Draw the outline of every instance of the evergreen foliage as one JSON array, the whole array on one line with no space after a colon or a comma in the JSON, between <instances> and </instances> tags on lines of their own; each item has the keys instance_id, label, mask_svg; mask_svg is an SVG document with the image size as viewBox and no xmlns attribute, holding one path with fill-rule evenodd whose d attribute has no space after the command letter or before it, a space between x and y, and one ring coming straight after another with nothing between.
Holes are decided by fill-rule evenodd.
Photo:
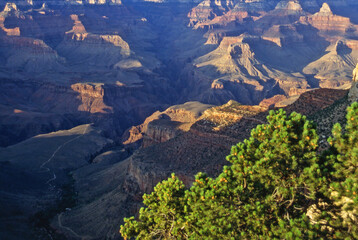
<instances>
[{"instance_id":1,"label":"evergreen foliage","mask_svg":"<svg viewBox=\"0 0 358 240\"><path fill-rule=\"evenodd\" d=\"M336 213L330 218L331 224L335 229L335 238L358 239L358 103L354 102L348 109L347 117L347 123L344 131L339 123L333 126L332 136L329 140L332 147L332 153L330 157L334 170L333 175L333 181L330 186L330 196L334 205L332 210Z\"/></svg>"},{"instance_id":2,"label":"evergreen foliage","mask_svg":"<svg viewBox=\"0 0 358 240\"><path fill-rule=\"evenodd\" d=\"M194 184L189 189L173 174L171 178L158 184L151 194L143 196L145 208L141 208L138 220L133 217L125 219L125 223L119 230L125 239L135 238L140 239L325 239L329 238L344 239L358 239L358 103L354 103L348 110L345 132L339 124L335 125L330 139L331 149L321 154L317 153L318 139L313 122L307 120L306 117L294 112L288 116L283 110L271 111L267 119L269 123L260 125L251 131L250 138L232 147L231 152L226 159L232 164L224 167L222 173L216 178L210 178L204 173L197 173Z\"/></svg>"}]
</instances>

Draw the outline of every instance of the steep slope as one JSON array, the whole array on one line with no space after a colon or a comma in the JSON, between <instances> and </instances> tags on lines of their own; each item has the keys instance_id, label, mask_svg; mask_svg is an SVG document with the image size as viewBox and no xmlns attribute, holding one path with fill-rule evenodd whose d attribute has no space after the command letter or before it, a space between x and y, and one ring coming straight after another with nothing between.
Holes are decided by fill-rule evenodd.
<instances>
[{"instance_id":1,"label":"steep slope","mask_svg":"<svg viewBox=\"0 0 358 240\"><path fill-rule=\"evenodd\" d=\"M141 145L145 147L153 144L167 141L172 138L184 131L188 131L193 124L200 118L204 111L213 106L212 105L204 104L197 102L187 102L187 103L172 106L162 112L157 111L150 116L140 125L134 126L129 129L123 134L122 139L123 144L127 145L136 143Z\"/></svg>"},{"instance_id":2,"label":"steep slope","mask_svg":"<svg viewBox=\"0 0 358 240\"><path fill-rule=\"evenodd\" d=\"M55 51L47 45L41 40L21 37L22 38L10 38L4 37L0 39L0 44L1 46L0 51L3 58L4 56L5 63L4 67L12 69L13 72L19 71L23 71L31 73L40 73L50 71L62 71L65 69L64 65L66 60L58 55L56 51Z\"/></svg>"},{"instance_id":3,"label":"steep slope","mask_svg":"<svg viewBox=\"0 0 358 240\"><path fill-rule=\"evenodd\" d=\"M7 148L0 148L0 185L1 191L0 195L1 209L1 220L0 233L1 239L25 239L32 238L34 222L30 222L29 218L36 213L54 205L61 196L61 186L68 181L67 173L69 169L77 168L87 164L91 156L100 151L109 144L112 144L112 141L103 137L101 131L90 125L82 125L67 131L63 131L37 136L20 143ZM41 221L40 218L35 221Z\"/></svg>"},{"instance_id":4,"label":"steep slope","mask_svg":"<svg viewBox=\"0 0 358 240\"><path fill-rule=\"evenodd\" d=\"M332 11L327 3L322 4L318 1L268 1L264 3L260 1L251 2L242 0L233 7L228 7L209 19L204 18L194 24L193 28L206 32L203 36L207 39L203 47L191 51L191 55L196 57L187 58L180 80L183 89L182 101L194 100L214 104L222 104L231 98L245 104L258 104L261 100L272 97L277 94L282 94L287 97L299 94L307 90L320 87L343 88L349 87L351 69L355 64L356 55L355 48L355 40L357 36L356 26L350 22L350 18L336 15ZM349 2L328 1L337 9L343 10L343 6L355 5ZM204 1L197 9L211 9L218 8Z\"/></svg>"},{"instance_id":5,"label":"steep slope","mask_svg":"<svg viewBox=\"0 0 358 240\"><path fill-rule=\"evenodd\" d=\"M310 16L302 17L299 22L303 24L309 24L318 30L318 34L327 40L330 44L327 48L324 55L306 66L302 71L306 74L314 75L319 81L319 87L338 87L342 86L346 88L349 86L351 69L355 64L357 56L357 41L355 40L357 33L357 26L351 23L350 18L334 15L328 4L324 3L321 8L320 11Z\"/></svg>"},{"instance_id":6,"label":"steep slope","mask_svg":"<svg viewBox=\"0 0 358 240\"><path fill-rule=\"evenodd\" d=\"M355 63L358 56L358 40L339 40L334 44L330 45L326 50L327 54L326 54L317 60L307 65L302 71L306 74L311 74L315 76L315 78L319 80L319 87L338 87L347 88L350 86L351 78L351 70Z\"/></svg>"},{"instance_id":7,"label":"steep slope","mask_svg":"<svg viewBox=\"0 0 358 240\"><path fill-rule=\"evenodd\" d=\"M194 60L194 75L189 77L188 89L192 89L188 99L195 99L203 102L217 104L226 102L232 98L242 103L251 104L257 103L263 99L278 94L284 93L290 95L292 90L300 88L305 89L308 85L303 76L298 73L286 73L270 67L257 59L254 51L252 50L251 45L261 40L256 37L242 35L238 37L224 37L219 46L213 51Z\"/></svg>"},{"instance_id":8,"label":"steep slope","mask_svg":"<svg viewBox=\"0 0 358 240\"><path fill-rule=\"evenodd\" d=\"M67 129L83 123L95 123L99 125L113 137L117 138L128 127L141 122L156 110L160 109L174 97L173 90L167 79L154 71L160 64L153 53L147 54L148 42L154 38L137 31L128 32L132 25L140 26L140 31L151 31L146 23L134 13L127 10L123 6L99 8L99 12L89 8L78 8L52 9L46 5L39 8L35 7L22 12L15 4L7 4L1 14L0 23L3 34L0 35L0 70L2 99L0 101L2 108L0 126L0 140L2 146L10 145L35 135L62 129ZM130 46L116 31L127 32L126 37L135 42L133 49L140 54L135 53ZM143 41L138 40L139 35ZM91 33L88 29L96 33Z\"/></svg>"},{"instance_id":9,"label":"steep slope","mask_svg":"<svg viewBox=\"0 0 358 240\"><path fill-rule=\"evenodd\" d=\"M72 30L68 31L63 42L58 45L57 50L61 55L65 56L71 63L76 64L92 65L100 68L103 67L111 67L122 59L130 56L130 49L128 44L118 35L99 35L88 33L77 15L72 15L70 16L74 23Z\"/></svg>"},{"instance_id":10,"label":"steep slope","mask_svg":"<svg viewBox=\"0 0 358 240\"><path fill-rule=\"evenodd\" d=\"M297 1L281 1L276 5L275 9L264 14L256 20L256 27L259 32L261 28L262 30L266 29L272 26L290 24L295 22L300 19L300 17L306 15L301 6Z\"/></svg>"},{"instance_id":11,"label":"steep slope","mask_svg":"<svg viewBox=\"0 0 358 240\"><path fill-rule=\"evenodd\" d=\"M309 24L320 31L321 34L326 36L329 40L334 41L336 36L343 36L352 34L356 34L354 33L358 28L351 23L349 18L341 16L334 15L330 7L327 3L323 3L323 4L319 12L309 16L304 16L300 18L300 22Z\"/></svg>"},{"instance_id":12,"label":"steep slope","mask_svg":"<svg viewBox=\"0 0 358 240\"><path fill-rule=\"evenodd\" d=\"M138 209L142 194L151 191L156 183L169 176L171 172L175 172L186 184L190 185L196 172L201 171L214 175L218 173L226 162L225 157L229 151L230 146L246 138L249 134L250 130L258 124L264 123L267 113L264 108L257 106L249 106L241 105L233 101L231 101L225 105L208 109L203 113L202 117L193 124L188 132L184 132L167 141L139 149L128 159L121 161L118 155L109 152L107 162L96 163L77 170L73 174L76 182L75 187L79 194L79 205L70 211L63 212L53 219L52 226L69 237L75 237L98 238L102 236L116 240L119 236L117 232L123 216L135 215ZM311 115L332 105L335 101L345 96L347 91L321 89L305 93L292 105L285 108L289 112L296 111ZM112 156L113 165L108 163Z\"/></svg>"},{"instance_id":13,"label":"steep slope","mask_svg":"<svg viewBox=\"0 0 358 240\"><path fill-rule=\"evenodd\" d=\"M67 95L55 94L69 104L67 109L52 96L48 102L43 101L47 110L25 103L26 107L17 105L17 100L8 98L6 110L2 116L15 124L6 131L8 124L3 125L2 139L12 139L9 144L14 143L16 136L21 140L38 133L72 127L79 123L92 122L99 115L120 116L121 120L113 120L119 133L131 125L140 123L154 111L172 104L195 100L212 104L222 104L231 99L247 104L257 104L266 98L279 94L289 97L317 87L347 87L350 79L347 74L355 63L355 26L348 18L332 14L345 5L353 6L351 1L330 1L333 11L326 4L319 10L320 1L203 1L190 12L196 1L186 1L182 4L168 1L158 4L140 2L128 2L117 6L109 5L104 1L78 2L79 6L73 6L74 2L67 2L68 7L59 7L64 1L55 1L42 6L38 2L30 3L19 1L14 4L6 4L0 18L0 63L0 77L11 80L31 82L35 85L44 82L56 83L50 88L71 89L76 93L78 89L106 88L107 96L102 95L95 99L80 96L67 99ZM17 119L21 114L13 114L12 108L27 112L40 112L42 116L38 125L33 117ZM24 133L20 122L34 126L31 134ZM91 117L82 117L83 112L90 113ZM337 40L345 44L334 47ZM17 125L17 134L10 134ZM50 124L43 124L47 116ZM193 27L185 27L192 21ZM133 95L140 96L139 100L134 99ZM46 93L37 95L46 98ZM90 6L97 3L104 6ZM309 14L315 8L317 13Z\"/></svg>"},{"instance_id":14,"label":"steep slope","mask_svg":"<svg viewBox=\"0 0 358 240\"><path fill-rule=\"evenodd\" d=\"M66 86L49 83L44 83L36 81L10 81L7 79L1 79L0 84L0 90L2 97L0 100L1 111L0 130L0 142L2 146L7 146L38 134L63 129L67 129L83 123L94 123L99 126L111 137L116 138L126 129L134 124L138 124L157 109L161 109L161 106L157 103L161 101L145 86L139 86L135 87L112 84L92 84L88 83L74 84Z\"/></svg>"}]
</instances>

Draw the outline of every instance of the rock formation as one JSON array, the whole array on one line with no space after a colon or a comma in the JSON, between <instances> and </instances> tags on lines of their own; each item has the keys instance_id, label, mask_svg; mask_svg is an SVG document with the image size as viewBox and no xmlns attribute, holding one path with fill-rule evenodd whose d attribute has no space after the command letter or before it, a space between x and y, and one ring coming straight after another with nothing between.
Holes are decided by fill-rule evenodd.
<instances>
[{"instance_id":1,"label":"rock formation","mask_svg":"<svg viewBox=\"0 0 358 240\"><path fill-rule=\"evenodd\" d=\"M11 28L6 28L4 24L6 17L12 13L18 14L18 10L16 4L14 3L6 3L6 4L3 11L0 14L0 29L4 32L9 36L20 36L20 31L19 27ZM2 35L1 33L0 35Z\"/></svg>"},{"instance_id":2,"label":"rock formation","mask_svg":"<svg viewBox=\"0 0 358 240\"><path fill-rule=\"evenodd\" d=\"M349 96L348 94L349 98L349 99L351 102L358 101L358 63L356 67L353 71L353 80L351 89L350 87Z\"/></svg>"},{"instance_id":3,"label":"rock formation","mask_svg":"<svg viewBox=\"0 0 358 240\"><path fill-rule=\"evenodd\" d=\"M280 1L275 8L275 9L264 14L256 20L256 25L257 31L263 30L268 28L272 26L279 25L290 24L296 22L301 16L305 16L306 14L303 10L300 4L296 1Z\"/></svg>"},{"instance_id":4,"label":"rock formation","mask_svg":"<svg viewBox=\"0 0 358 240\"><path fill-rule=\"evenodd\" d=\"M293 74L287 74L268 65L273 63L272 55L268 55L271 62L265 62L256 56L255 47L259 45L262 47L267 43L263 42L260 38L253 36L243 34L237 37L223 37L218 47L214 50L194 60L195 72L194 76L188 76L191 93L190 97L202 102L213 104L221 104L233 99L246 104L257 104L265 98L270 97L276 94L284 93L291 96L291 90L297 87L303 89L307 88L307 83L299 73ZM202 91L204 87L208 91ZM272 46L268 45L269 49Z\"/></svg>"},{"instance_id":5,"label":"rock formation","mask_svg":"<svg viewBox=\"0 0 358 240\"><path fill-rule=\"evenodd\" d=\"M250 133L250 129L265 122L266 113L264 108L257 106L249 106L241 105L233 100L222 106L211 108L205 111L201 118L194 123L189 130L165 142L154 144L148 147L140 149L127 159L119 162L112 158L112 164L92 164L79 169L73 173L76 183L75 187L79 197L79 205L74 209L62 213L53 219L52 226L69 237L74 237L74 233L82 237L95 238L106 236L110 238L116 238L118 233L116 226L121 225L121 217L134 215L139 208L142 194L152 191L157 182L167 178L173 172L189 186L193 180L193 174L199 171L205 172L213 176L222 170L222 166L227 163L224 158L230 150L230 146L247 137ZM320 89L305 93L293 104L285 109L289 112L296 111L312 115L323 109L327 109L332 103L346 95L347 91ZM110 151L105 155L114 157ZM344 116L344 109L342 109L340 115Z\"/></svg>"},{"instance_id":6,"label":"rock formation","mask_svg":"<svg viewBox=\"0 0 358 240\"><path fill-rule=\"evenodd\" d=\"M311 25L317 29L323 34L329 35L331 38L338 35L344 36L347 33L356 31L356 27L351 23L349 18L341 16L334 15L327 3L323 3L323 4L319 12L309 16L304 16L300 18L300 22L307 23ZM333 38L331 41L337 40L337 38Z\"/></svg>"},{"instance_id":7,"label":"rock formation","mask_svg":"<svg viewBox=\"0 0 358 240\"><path fill-rule=\"evenodd\" d=\"M158 143L164 142L169 140L173 138L182 132L188 131L192 125L200 118L206 109L212 107L212 105L203 104L199 102L189 102L182 104L173 106L169 108L162 112L157 111L146 119L141 125L135 126L129 129L125 133L122 138L123 144L130 144L137 143L141 141L141 146L146 147Z\"/></svg>"},{"instance_id":8,"label":"rock formation","mask_svg":"<svg viewBox=\"0 0 358 240\"><path fill-rule=\"evenodd\" d=\"M327 47L325 55L307 65L302 71L306 74L314 75L317 80L320 87L330 88L337 87L346 88L350 86L351 78L348 76L351 76L351 69L354 64L355 60L358 56L357 44L358 42L357 40L352 40L342 39Z\"/></svg>"}]
</instances>

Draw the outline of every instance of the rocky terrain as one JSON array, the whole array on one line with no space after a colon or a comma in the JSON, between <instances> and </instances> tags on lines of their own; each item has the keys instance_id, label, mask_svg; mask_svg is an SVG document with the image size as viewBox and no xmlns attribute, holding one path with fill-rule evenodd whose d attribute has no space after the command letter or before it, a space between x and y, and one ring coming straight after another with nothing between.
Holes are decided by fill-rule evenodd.
<instances>
[{"instance_id":1,"label":"rocky terrain","mask_svg":"<svg viewBox=\"0 0 358 240\"><path fill-rule=\"evenodd\" d=\"M44 3L39 1L24 1L2 2L3 10L0 14L0 89L8 96L1 99L0 142L1 146L7 146L40 133L70 128L83 123L95 123L105 127L106 132L114 131L119 140L127 128L140 123L156 110L162 110L171 105L192 101L216 105L225 103L232 99L243 104L257 104L276 95L291 97L311 89L322 87L346 89L350 87L350 72L357 59L357 19L353 12L358 6L355 1L303 1L260 0L256 1L155 1L151 3L140 1L67 1L55 0ZM7 93L15 87L18 93Z\"/></svg>"},{"instance_id":2,"label":"rocky terrain","mask_svg":"<svg viewBox=\"0 0 358 240\"><path fill-rule=\"evenodd\" d=\"M128 145L139 144L146 147L147 146L157 143L165 142L178 135L179 133L188 131L192 125L198 120L207 109L213 107L212 105L204 104L197 102L188 102L181 105L174 105L162 112L157 111L150 116L140 125L134 126L127 130L125 134L123 134L122 141L124 145Z\"/></svg>"},{"instance_id":3,"label":"rocky terrain","mask_svg":"<svg viewBox=\"0 0 358 240\"><path fill-rule=\"evenodd\" d=\"M317 121L322 148L326 147L327 130L334 121L344 122L344 110L347 105L347 91L351 86L352 72L358 59L358 2L354 0L231 0L227 1L197 0L53 0L44 2L37 0L0 1L0 198L2 209L0 213L0 239L119 239L118 230L123 218L135 214L140 206L142 193L151 191L154 185L174 172L189 186L196 172L204 171L213 176L222 168L231 145L246 138L253 127L265 122L268 109L283 107L289 112L298 111Z\"/></svg>"},{"instance_id":4,"label":"rocky terrain","mask_svg":"<svg viewBox=\"0 0 358 240\"><path fill-rule=\"evenodd\" d=\"M75 188L78 192L79 204L70 211L61 213L53 219L52 226L70 238L85 238L94 239L104 236L108 238L118 238L116 226L120 226L123 217L135 214L138 209L142 194L150 192L157 183L174 172L189 186L193 180L194 174L200 171L208 173L213 176L218 173L226 162L225 157L230 150L231 146L248 137L251 129L257 125L265 122L267 111L264 107L242 105L230 100L228 103L221 106L207 109L192 125L188 131L182 131L171 139L147 146L145 141L142 142L142 147L131 156L123 161L116 162L119 158L112 151L105 153L106 160L80 168L73 173L75 181ZM315 120L319 115L319 130L323 137L324 143L328 135L325 131L330 128L334 121L344 119L347 102L347 91L339 90L321 89L305 93L293 104L285 108L287 112L298 111L310 116ZM153 129L152 133L161 134L162 129ZM148 120L144 125L150 126L150 120L155 123L156 119ZM321 114L328 110L334 114ZM168 119L169 123L177 121ZM168 122L160 127L165 128ZM335 103L336 99L342 102ZM116 163L110 165L111 161ZM326 101L329 95L330 99Z\"/></svg>"},{"instance_id":5,"label":"rocky terrain","mask_svg":"<svg viewBox=\"0 0 358 240\"><path fill-rule=\"evenodd\" d=\"M1 212L1 221L0 234L3 239L29 239L34 233L34 223L41 220L31 221L30 218L38 212L55 205L58 199L62 197L62 192L58 186L61 186L68 181L67 175L70 169L75 169L88 164L92 156L97 154L104 148L112 145L113 141L104 137L102 131L95 128L88 124L78 126L69 130L60 131L36 136L20 143L4 149L0 149L1 169L0 167L1 206L3 206ZM37 238L41 238L44 233L47 239L49 233L40 229L41 234L36 233Z\"/></svg>"},{"instance_id":6,"label":"rocky terrain","mask_svg":"<svg viewBox=\"0 0 358 240\"><path fill-rule=\"evenodd\" d=\"M338 3L334 1L323 3L316 1L282 1L278 2L270 1L246 2L232 6L229 11L219 12L217 16L207 17L203 14L200 19L192 12L189 16L194 24L194 28L200 28L205 29L206 45L211 45L213 50L194 59L194 67L191 66L192 75L186 76L190 88L199 89L190 97L197 100L210 103L225 102L229 99L234 99L247 104L256 104L263 99L279 94L289 96L296 95L308 89L319 87L331 87L348 88L350 83L350 72L355 63L357 56L355 44L357 26L347 17L335 14L329 4L338 8ZM213 4L209 6L199 5L195 8L195 13L201 12L197 9L213 10L222 8ZM345 2L341 7L350 3Z\"/></svg>"}]
</instances>

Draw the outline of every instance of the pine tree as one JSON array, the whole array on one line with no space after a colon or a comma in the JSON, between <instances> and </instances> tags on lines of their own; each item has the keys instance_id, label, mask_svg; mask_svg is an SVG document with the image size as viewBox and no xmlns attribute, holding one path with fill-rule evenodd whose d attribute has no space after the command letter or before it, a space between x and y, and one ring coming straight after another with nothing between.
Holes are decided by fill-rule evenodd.
<instances>
[{"instance_id":1,"label":"pine tree","mask_svg":"<svg viewBox=\"0 0 358 240\"><path fill-rule=\"evenodd\" d=\"M345 131L343 131L341 126L338 122L333 128L332 133L333 137L328 140L332 146L332 153L330 157L335 171L333 174L333 182L330 186L329 197L333 199L335 212L330 222L335 231L334 237L339 238L358 239L358 103L354 102L347 110L347 121Z\"/></svg>"},{"instance_id":2,"label":"pine tree","mask_svg":"<svg viewBox=\"0 0 358 240\"><path fill-rule=\"evenodd\" d=\"M224 167L222 173L216 178L210 178L204 173L198 173L191 188L186 190L184 184L174 175L169 179L158 184L150 195L144 195L144 204L148 207L140 209L138 221L133 217L126 219L120 231L124 238L151 239L325 239L330 238L345 239L358 239L358 187L358 103L354 103L348 110L345 132L338 123L333 127L333 137L329 139L332 146L329 152L317 156L318 139L314 124L303 116L294 112L288 116L282 109L276 112L271 111L267 119L269 123L260 125L252 130L250 138L232 147L231 152L227 159L232 165ZM308 212L315 212L309 216Z\"/></svg>"},{"instance_id":3,"label":"pine tree","mask_svg":"<svg viewBox=\"0 0 358 240\"><path fill-rule=\"evenodd\" d=\"M310 205L317 200L315 194L320 186L325 183L321 176L316 153L318 137L315 131L313 123L307 120L305 116L293 112L288 118L282 109L277 112L271 111L268 117L268 124L263 124L252 130L250 138L232 147L231 154L226 158L233 165L224 167L223 172L214 181L202 174L198 175L194 185L190 190L188 204L191 211L188 216L193 239L203 238L210 239L237 239L242 237L249 239L283 237L289 239L296 237L301 238L305 236L317 237L318 227L311 225L308 217L304 214Z\"/></svg>"},{"instance_id":4,"label":"pine tree","mask_svg":"<svg viewBox=\"0 0 358 240\"><path fill-rule=\"evenodd\" d=\"M136 236L139 239L180 239L185 238L182 229L184 225L183 219L184 215L185 195L185 185L173 173L171 177L165 181L158 183L151 194L144 194L143 199L143 203L148 207L144 208L141 208L139 212L139 219L135 221L134 217L126 218L124 220L125 224L121 227L120 232L124 239L129 239Z\"/></svg>"}]
</instances>

